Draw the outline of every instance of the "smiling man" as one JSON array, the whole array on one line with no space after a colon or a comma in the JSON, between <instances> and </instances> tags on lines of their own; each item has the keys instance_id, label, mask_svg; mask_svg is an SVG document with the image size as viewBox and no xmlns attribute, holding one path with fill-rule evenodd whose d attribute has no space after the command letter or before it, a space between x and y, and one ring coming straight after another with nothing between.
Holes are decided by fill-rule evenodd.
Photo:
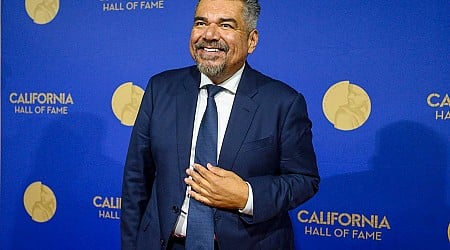
<instances>
[{"instance_id":1,"label":"smiling man","mask_svg":"<svg viewBox=\"0 0 450 250\"><path fill-rule=\"evenodd\" d=\"M312 143L311 122L307 116L306 104L302 95L284 83L270 78L251 68L246 62L247 56L255 51L258 41L258 33L256 26L260 8L258 0L200 0L196 8L190 43L190 52L197 65L181 69L167 71L154 76L149 81L132 134L124 171L121 222L122 249L294 249L293 231L288 212L311 198L318 191L319 177Z\"/></svg>"}]
</instances>

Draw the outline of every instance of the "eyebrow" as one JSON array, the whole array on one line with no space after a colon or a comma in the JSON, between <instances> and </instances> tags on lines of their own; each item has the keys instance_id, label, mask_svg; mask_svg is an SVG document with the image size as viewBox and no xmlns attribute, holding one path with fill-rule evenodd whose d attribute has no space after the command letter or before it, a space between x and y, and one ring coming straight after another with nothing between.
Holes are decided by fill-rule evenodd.
<instances>
[{"instance_id":1,"label":"eyebrow","mask_svg":"<svg viewBox=\"0 0 450 250\"><path fill-rule=\"evenodd\" d=\"M220 18L219 21L219 23L230 22L231 22L237 25L237 20L236 20L233 18ZM199 21L199 20L203 21L207 21L209 20L205 17L200 17L198 16L194 18L194 21Z\"/></svg>"}]
</instances>

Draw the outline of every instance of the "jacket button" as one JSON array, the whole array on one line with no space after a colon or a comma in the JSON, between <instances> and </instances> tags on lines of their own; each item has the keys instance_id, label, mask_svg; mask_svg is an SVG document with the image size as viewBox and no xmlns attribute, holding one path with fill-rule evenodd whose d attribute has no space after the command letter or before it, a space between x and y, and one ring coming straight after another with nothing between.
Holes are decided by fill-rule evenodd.
<instances>
[{"instance_id":1,"label":"jacket button","mask_svg":"<svg viewBox=\"0 0 450 250\"><path fill-rule=\"evenodd\" d=\"M175 206L173 206L172 209L173 212L177 214L181 211L180 210L179 207Z\"/></svg>"},{"instance_id":2,"label":"jacket button","mask_svg":"<svg viewBox=\"0 0 450 250\"><path fill-rule=\"evenodd\" d=\"M165 247L166 245L165 240L161 239L160 242L162 247Z\"/></svg>"}]
</instances>

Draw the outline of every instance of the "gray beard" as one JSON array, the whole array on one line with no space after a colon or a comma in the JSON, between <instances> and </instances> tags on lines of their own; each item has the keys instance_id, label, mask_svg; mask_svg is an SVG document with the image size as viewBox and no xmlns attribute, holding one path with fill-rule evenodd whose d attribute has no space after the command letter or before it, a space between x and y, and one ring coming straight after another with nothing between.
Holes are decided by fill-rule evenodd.
<instances>
[{"instance_id":1,"label":"gray beard","mask_svg":"<svg viewBox=\"0 0 450 250\"><path fill-rule=\"evenodd\" d=\"M224 64L219 65L215 66L206 65L202 64L197 64L197 67L201 73L202 73L209 77L215 77L219 76L223 73L225 66Z\"/></svg>"},{"instance_id":2,"label":"gray beard","mask_svg":"<svg viewBox=\"0 0 450 250\"><path fill-rule=\"evenodd\" d=\"M211 78L213 77L217 77L224 73L225 65L225 63L224 63L217 65L210 65L203 63L199 63L196 56L195 60L197 63L197 67L200 72Z\"/></svg>"}]
</instances>

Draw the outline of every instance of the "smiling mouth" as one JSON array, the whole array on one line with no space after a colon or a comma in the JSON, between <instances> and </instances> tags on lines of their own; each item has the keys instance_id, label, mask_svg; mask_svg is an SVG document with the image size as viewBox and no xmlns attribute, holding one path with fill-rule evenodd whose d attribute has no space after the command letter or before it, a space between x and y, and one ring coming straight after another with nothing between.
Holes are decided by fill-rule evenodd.
<instances>
[{"instance_id":1,"label":"smiling mouth","mask_svg":"<svg viewBox=\"0 0 450 250\"><path fill-rule=\"evenodd\" d=\"M202 50L209 53L216 53L223 52L227 53L229 49L227 45L223 43L219 42L209 42L201 41L195 44L195 48L198 50Z\"/></svg>"},{"instance_id":2,"label":"smiling mouth","mask_svg":"<svg viewBox=\"0 0 450 250\"><path fill-rule=\"evenodd\" d=\"M198 49L197 54L198 57L204 60L214 61L217 60L222 57L225 56L226 52L224 49L218 48L203 47Z\"/></svg>"},{"instance_id":3,"label":"smiling mouth","mask_svg":"<svg viewBox=\"0 0 450 250\"><path fill-rule=\"evenodd\" d=\"M217 48L203 48L203 50L205 50L207 52L218 52L223 51Z\"/></svg>"}]
</instances>

